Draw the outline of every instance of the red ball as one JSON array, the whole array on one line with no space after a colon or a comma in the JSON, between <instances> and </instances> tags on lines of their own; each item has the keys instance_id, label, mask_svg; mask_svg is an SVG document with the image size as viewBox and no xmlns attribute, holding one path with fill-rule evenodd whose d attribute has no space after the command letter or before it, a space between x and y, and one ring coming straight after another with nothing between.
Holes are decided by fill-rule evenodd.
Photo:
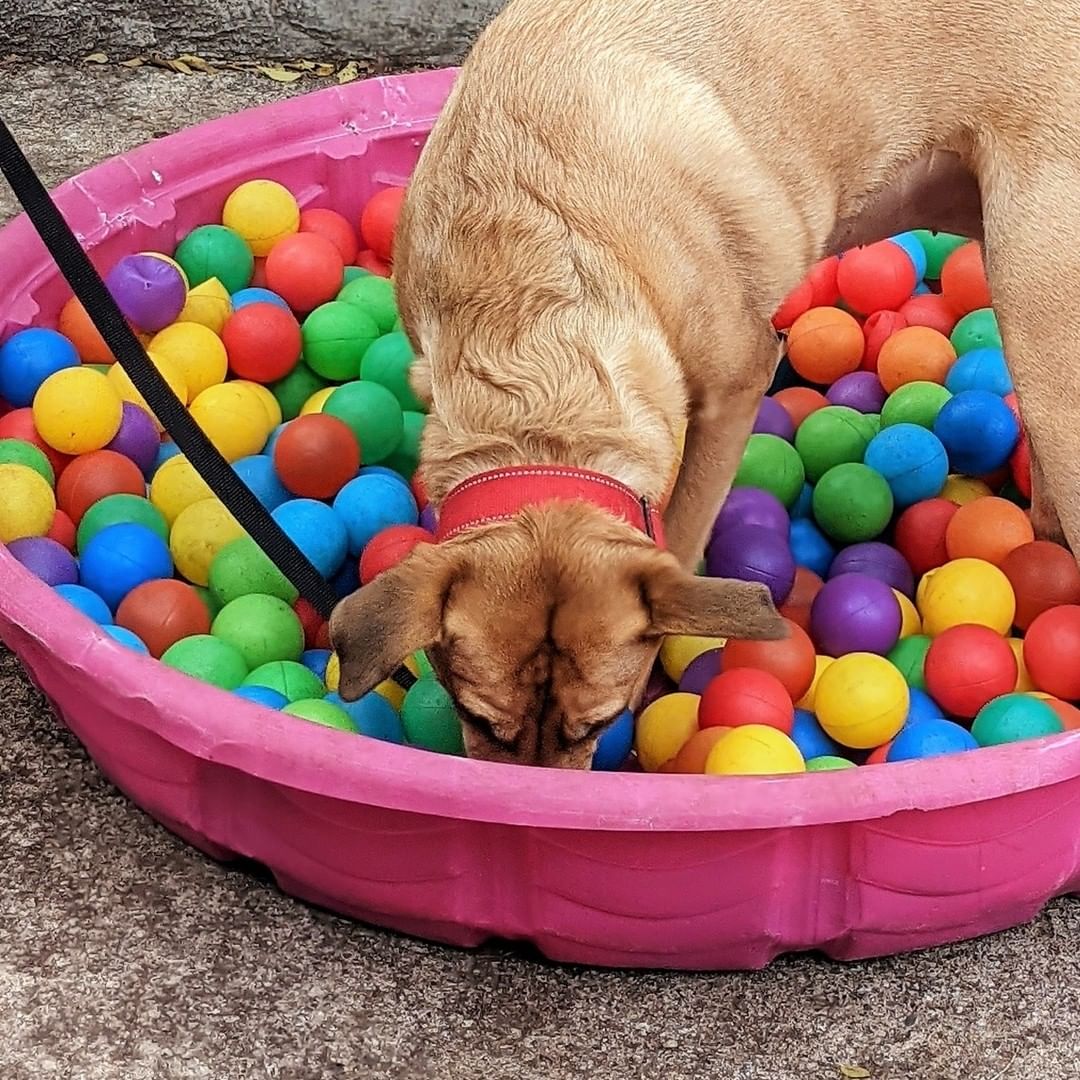
<instances>
[{"instance_id":1,"label":"red ball","mask_svg":"<svg viewBox=\"0 0 1080 1080\"><path fill-rule=\"evenodd\" d=\"M267 288L266 273L266 257L255 257L254 262L253 271L250 283L251 287Z\"/></svg>"},{"instance_id":2,"label":"red ball","mask_svg":"<svg viewBox=\"0 0 1080 1080\"><path fill-rule=\"evenodd\" d=\"M301 623L305 637L305 648L309 649L322 648L329 648L328 622L321 617L309 601L301 597L293 604L293 609Z\"/></svg>"},{"instance_id":3,"label":"red ball","mask_svg":"<svg viewBox=\"0 0 1080 1080\"><path fill-rule=\"evenodd\" d=\"M1016 612L1013 623L1020 629L1025 631L1037 617L1051 608L1063 605L1080 605L1080 570L1073 555L1063 547L1049 541L1035 540L1016 547L1007 554L999 566L1011 583L1016 599Z\"/></svg>"},{"instance_id":4,"label":"red ball","mask_svg":"<svg viewBox=\"0 0 1080 1080\"><path fill-rule=\"evenodd\" d=\"M390 187L377 192L366 204L360 218L360 235L367 246L382 262L391 262L392 256L393 240L405 195L405 189L401 187Z\"/></svg>"},{"instance_id":5,"label":"red ball","mask_svg":"<svg viewBox=\"0 0 1080 1080\"><path fill-rule=\"evenodd\" d=\"M959 508L954 502L941 498L932 498L914 504L903 512L897 520L894 535L894 545L906 559L917 577L944 564L949 559L945 540L948 524Z\"/></svg>"},{"instance_id":6,"label":"red ball","mask_svg":"<svg viewBox=\"0 0 1080 1080\"><path fill-rule=\"evenodd\" d=\"M299 416L285 426L274 447L273 462L281 482L294 495L314 499L331 499L347 483L355 477L360 467L361 456L359 444L351 428L337 417L322 412Z\"/></svg>"},{"instance_id":7,"label":"red ball","mask_svg":"<svg viewBox=\"0 0 1080 1080\"><path fill-rule=\"evenodd\" d=\"M391 277L391 267L380 259L371 250L363 250L358 253L355 263L358 267L365 269L374 274L386 278Z\"/></svg>"},{"instance_id":8,"label":"red ball","mask_svg":"<svg viewBox=\"0 0 1080 1080\"><path fill-rule=\"evenodd\" d=\"M425 485L418 469L413 475L410 481L410 487L419 509L422 510L428 505L430 500Z\"/></svg>"},{"instance_id":9,"label":"red ball","mask_svg":"<svg viewBox=\"0 0 1080 1080\"><path fill-rule=\"evenodd\" d=\"M64 511L57 509L54 514L53 521L47 533L47 537L59 543L69 551L75 552L77 533L76 528L70 517Z\"/></svg>"},{"instance_id":10,"label":"red ball","mask_svg":"<svg viewBox=\"0 0 1080 1080\"><path fill-rule=\"evenodd\" d=\"M994 698L1013 691L1017 683L1018 669L1016 657L1006 639L986 626L966 624L951 627L935 637L926 653L924 672L927 690L937 703L955 716L972 719L982 707Z\"/></svg>"},{"instance_id":11,"label":"red ball","mask_svg":"<svg viewBox=\"0 0 1080 1080\"><path fill-rule=\"evenodd\" d=\"M813 292L810 307L828 307L835 306L840 296L837 286L837 271L840 260L838 256L834 255L822 259L811 267L807 275L807 279L811 284Z\"/></svg>"},{"instance_id":12,"label":"red ball","mask_svg":"<svg viewBox=\"0 0 1080 1080\"><path fill-rule=\"evenodd\" d=\"M866 342L861 368L876 373L877 367L878 355L883 344L893 334L907 326L907 321L901 313L893 311L877 311L868 316L863 325L863 330Z\"/></svg>"},{"instance_id":13,"label":"red ball","mask_svg":"<svg viewBox=\"0 0 1080 1080\"><path fill-rule=\"evenodd\" d=\"M306 314L322 304L334 299L341 290L345 264L337 247L324 237L313 233L297 233L286 237L276 243L267 257L265 271L267 287L278 294L297 312Z\"/></svg>"},{"instance_id":14,"label":"red ball","mask_svg":"<svg viewBox=\"0 0 1080 1080\"><path fill-rule=\"evenodd\" d=\"M1064 605L1044 611L1032 621L1024 638L1023 657L1029 673L1039 689L1064 700L1074 701L1080 698L1080 605Z\"/></svg>"},{"instance_id":15,"label":"red ball","mask_svg":"<svg viewBox=\"0 0 1080 1080\"><path fill-rule=\"evenodd\" d=\"M116 612L116 623L136 634L146 644L152 656L159 658L173 644L185 637L209 634L211 625L210 610L193 586L175 579L160 579L145 582L136 587L123 600Z\"/></svg>"},{"instance_id":16,"label":"red ball","mask_svg":"<svg viewBox=\"0 0 1080 1080\"><path fill-rule=\"evenodd\" d=\"M868 755L863 763L865 765L885 764L887 761L887 755L893 744L893 740L890 741L876 748Z\"/></svg>"},{"instance_id":17,"label":"red ball","mask_svg":"<svg viewBox=\"0 0 1080 1080\"><path fill-rule=\"evenodd\" d=\"M778 331L786 330L802 314L810 308L813 295L813 286L809 279L804 279L799 285L786 296L772 317L773 327Z\"/></svg>"},{"instance_id":18,"label":"red ball","mask_svg":"<svg viewBox=\"0 0 1080 1080\"><path fill-rule=\"evenodd\" d=\"M927 293L913 296L900 307L899 312L906 320L907 324L913 326L917 325L932 328L947 337L951 335L959 318L942 296L938 294Z\"/></svg>"},{"instance_id":19,"label":"red ball","mask_svg":"<svg viewBox=\"0 0 1080 1080\"><path fill-rule=\"evenodd\" d=\"M842 300L850 309L865 314L882 310L896 310L910 297L917 281L915 268L908 254L898 245L886 240L849 251L841 259L837 268L837 286Z\"/></svg>"},{"instance_id":20,"label":"red ball","mask_svg":"<svg viewBox=\"0 0 1080 1080\"><path fill-rule=\"evenodd\" d=\"M1024 498L1030 500L1032 496L1030 443L1023 437L1018 443L1009 460L1009 469L1014 484Z\"/></svg>"},{"instance_id":21,"label":"red ball","mask_svg":"<svg viewBox=\"0 0 1080 1080\"><path fill-rule=\"evenodd\" d=\"M364 548L359 561L359 573L361 584L366 585L380 574L398 564L416 547L421 544L429 544L435 542L432 534L419 526L403 525L389 526L374 536Z\"/></svg>"},{"instance_id":22,"label":"red ball","mask_svg":"<svg viewBox=\"0 0 1080 1080\"><path fill-rule=\"evenodd\" d=\"M13 410L0 418L0 439L17 439L30 443L42 451L49 461L57 479L72 460L71 456L60 453L44 442L35 427L31 407L26 407Z\"/></svg>"},{"instance_id":23,"label":"red ball","mask_svg":"<svg viewBox=\"0 0 1080 1080\"><path fill-rule=\"evenodd\" d=\"M90 506L108 495L124 493L145 497L146 486L143 474L131 459L114 451L102 449L77 457L64 471L57 483L56 496L58 508L64 511L77 527Z\"/></svg>"},{"instance_id":24,"label":"red ball","mask_svg":"<svg viewBox=\"0 0 1080 1080\"><path fill-rule=\"evenodd\" d=\"M813 601L817 594L823 587L823 581L816 573L805 567L800 566L796 568L795 582L787 598L779 608L779 612L785 619L789 619L808 633L810 629L810 613Z\"/></svg>"},{"instance_id":25,"label":"red ball","mask_svg":"<svg viewBox=\"0 0 1080 1080\"><path fill-rule=\"evenodd\" d=\"M786 618L788 638L769 641L728 639L721 656L721 673L742 669L752 669L769 673L776 677L786 689L792 701L796 702L804 696L812 684L816 669L816 655L814 645L804 629L794 621Z\"/></svg>"},{"instance_id":26,"label":"red ball","mask_svg":"<svg viewBox=\"0 0 1080 1080\"><path fill-rule=\"evenodd\" d=\"M954 250L946 259L942 267L940 282L943 296L951 308L960 316L991 306L991 297L983 263L981 247L977 242L972 241Z\"/></svg>"},{"instance_id":27,"label":"red ball","mask_svg":"<svg viewBox=\"0 0 1080 1080\"><path fill-rule=\"evenodd\" d=\"M228 356L230 370L239 378L261 383L273 382L288 375L299 361L302 348L301 330L296 318L276 303L257 302L242 307L228 318L223 329L222 337Z\"/></svg>"},{"instance_id":28,"label":"red ball","mask_svg":"<svg viewBox=\"0 0 1080 1080\"><path fill-rule=\"evenodd\" d=\"M302 233L310 233L320 235L335 245L346 265L353 263L359 250L359 243L356 233L348 219L334 210L322 208L313 208L302 211L298 230Z\"/></svg>"},{"instance_id":29,"label":"red ball","mask_svg":"<svg viewBox=\"0 0 1080 1080\"><path fill-rule=\"evenodd\" d=\"M700 699L698 717L699 727L727 726L731 727L749 724L762 724L773 727L790 734L793 728L794 708L791 696L781 681L771 673L750 668L737 668L722 672L708 683Z\"/></svg>"}]
</instances>

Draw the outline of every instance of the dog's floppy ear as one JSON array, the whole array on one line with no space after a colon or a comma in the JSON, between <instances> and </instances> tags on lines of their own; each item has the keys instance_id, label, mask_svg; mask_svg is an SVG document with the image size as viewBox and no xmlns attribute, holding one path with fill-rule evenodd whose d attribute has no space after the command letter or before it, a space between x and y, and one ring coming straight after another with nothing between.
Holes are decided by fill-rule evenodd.
<instances>
[{"instance_id":1,"label":"dog's floppy ear","mask_svg":"<svg viewBox=\"0 0 1080 1080\"><path fill-rule=\"evenodd\" d=\"M664 634L766 640L782 639L787 636L786 624L775 608L768 588L762 583L694 576L679 567L669 557L651 559L644 573L643 592L649 607L654 631Z\"/></svg>"},{"instance_id":2,"label":"dog's floppy ear","mask_svg":"<svg viewBox=\"0 0 1080 1080\"><path fill-rule=\"evenodd\" d=\"M329 627L332 646L340 661L339 695L346 701L354 701L388 678L402 661L414 652L432 645L440 636L442 614L455 563L452 552L438 545L421 544L400 563L378 575L374 580L339 603L332 614Z\"/></svg>"}]
</instances>

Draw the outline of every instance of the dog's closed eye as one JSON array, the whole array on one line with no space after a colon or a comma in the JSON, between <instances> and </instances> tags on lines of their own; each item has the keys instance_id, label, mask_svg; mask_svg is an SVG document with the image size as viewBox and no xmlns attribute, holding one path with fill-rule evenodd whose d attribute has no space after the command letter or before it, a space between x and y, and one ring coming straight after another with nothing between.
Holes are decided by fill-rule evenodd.
<instances>
[{"instance_id":1,"label":"dog's closed eye","mask_svg":"<svg viewBox=\"0 0 1080 1080\"><path fill-rule=\"evenodd\" d=\"M521 740L522 733L520 729L512 739L501 733L489 719L477 713L458 703L458 712L461 720L496 745L512 753L518 750Z\"/></svg>"}]
</instances>

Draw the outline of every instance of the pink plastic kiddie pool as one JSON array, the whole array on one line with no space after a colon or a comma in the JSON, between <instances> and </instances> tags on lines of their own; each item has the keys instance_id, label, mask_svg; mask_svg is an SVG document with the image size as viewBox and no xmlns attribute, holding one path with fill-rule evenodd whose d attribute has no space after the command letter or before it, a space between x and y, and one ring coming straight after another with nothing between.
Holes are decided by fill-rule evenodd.
<instances>
[{"instance_id":1,"label":"pink plastic kiddie pool","mask_svg":"<svg viewBox=\"0 0 1080 1080\"><path fill-rule=\"evenodd\" d=\"M494 936L531 941L552 958L593 964L693 968L758 968L785 951L818 949L841 960L886 954L983 934L1027 921L1054 895L1080 890L1080 733L924 761L770 779L533 770L451 758L342 733L245 702L129 652L30 575L0 547L0 636L14 650L106 775L155 818L218 860L246 856L267 865L284 891L358 919L458 945L474 946ZM450 70L335 88L207 124L111 160L65 184L55 194L62 211L102 266L148 246L167 250L192 227L217 218L226 195L242 180L266 176L286 182L304 205L331 205L352 218L380 185L404 183L454 78ZM0 332L54 320L68 291L27 220L20 218L0 233Z\"/></svg>"}]
</instances>

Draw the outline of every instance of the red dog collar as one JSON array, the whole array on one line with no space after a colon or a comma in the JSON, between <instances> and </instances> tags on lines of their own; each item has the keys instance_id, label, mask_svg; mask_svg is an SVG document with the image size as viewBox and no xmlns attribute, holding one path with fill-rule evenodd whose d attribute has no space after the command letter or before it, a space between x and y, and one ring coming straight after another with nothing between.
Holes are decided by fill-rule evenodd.
<instances>
[{"instance_id":1,"label":"red dog collar","mask_svg":"<svg viewBox=\"0 0 1080 1080\"><path fill-rule=\"evenodd\" d=\"M585 501L627 522L653 539L660 548L664 546L662 519L658 510L623 484L603 474L577 468L553 466L513 466L485 472L466 480L450 491L439 510L436 541L448 540L469 529L510 519L526 507L553 501Z\"/></svg>"}]
</instances>

